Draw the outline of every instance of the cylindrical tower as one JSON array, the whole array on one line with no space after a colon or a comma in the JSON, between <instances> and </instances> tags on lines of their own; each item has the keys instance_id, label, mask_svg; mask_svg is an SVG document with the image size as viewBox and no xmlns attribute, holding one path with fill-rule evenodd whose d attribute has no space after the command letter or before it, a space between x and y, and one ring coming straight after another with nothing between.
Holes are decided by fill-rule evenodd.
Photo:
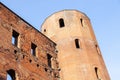
<instances>
[{"instance_id":1,"label":"cylindrical tower","mask_svg":"<svg viewBox=\"0 0 120 80\"><path fill-rule=\"evenodd\" d=\"M91 24L89 19L85 14L75 10L63 10L52 15L46 19L42 26L42 33L46 35L47 36L57 44L58 56L59 65L61 70L60 73L60 79L63 80L110 80L108 73L103 60L99 47L93 32Z\"/></svg>"}]
</instances>

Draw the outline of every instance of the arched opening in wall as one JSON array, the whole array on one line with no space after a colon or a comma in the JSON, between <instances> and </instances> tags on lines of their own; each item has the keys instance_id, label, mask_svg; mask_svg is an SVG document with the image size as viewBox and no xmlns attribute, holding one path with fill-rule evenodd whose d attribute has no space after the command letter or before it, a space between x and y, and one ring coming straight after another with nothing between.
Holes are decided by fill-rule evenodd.
<instances>
[{"instance_id":1,"label":"arched opening in wall","mask_svg":"<svg viewBox=\"0 0 120 80\"><path fill-rule=\"evenodd\" d=\"M101 80L99 77L98 68L96 67L94 68L97 79L97 80Z\"/></svg>"},{"instance_id":2,"label":"arched opening in wall","mask_svg":"<svg viewBox=\"0 0 120 80\"><path fill-rule=\"evenodd\" d=\"M11 69L7 71L7 79L5 80L17 80L16 77L15 71L12 69Z\"/></svg>"},{"instance_id":3,"label":"arched opening in wall","mask_svg":"<svg viewBox=\"0 0 120 80\"><path fill-rule=\"evenodd\" d=\"M80 21L82 28L83 26L83 19L81 17Z\"/></svg>"},{"instance_id":4,"label":"arched opening in wall","mask_svg":"<svg viewBox=\"0 0 120 80\"><path fill-rule=\"evenodd\" d=\"M100 54L101 53L99 48L97 44L95 45L97 53Z\"/></svg>"},{"instance_id":5,"label":"arched opening in wall","mask_svg":"<svg viewBox=\"0 0 120 80\"><path fill-rule=\"evenodd\" d=\"M46 29L44 29L44 32L46 32Z\"/></svg>"},{"instance_id":6,"label":"arched opening in wall","mask_svg":"<svg viewBox=\"0 0 120 80\"><path fill-rule=\"evenodd\" d=\"M80 46L79 39L75 39L75 44L76 48L80 48Z\"/></svg>"},{"instance_id":7,"label":"arched opening in wall","mask_svg":"<svg viewBox=\"0 0 120 80\"><path fill-rule=\"evenodd\" d=\"M18 41L19 33L14 30L12 32L12 44L18 47Z\"/></svg>"},{"instance_id":8,"label":"arched opening in wall","mask_svg":"<svg viewBox=\"0 0 120 80\"><path fill-rule=\"evenodd\" d=\"M37 46L33 43L31 43L31 53L33 56L37 56Z\"/></svg>"},{"instance_id":9,"label":"arched opening in wall","mask_svg":"<svg viewBox=\"0 0 120 80\"><path fill-rule=\"evenodd\" d=\"M64 23L64 19L62 18L59 19L59 24L60 28L64 27L65 25Z\"/></svg>"},{"instance_id":10,"label":"arched opening in wall","mask_svg":"<svg viewBox=\"0 0 120 80\"><path fill-rule=\"evenodd\" d=\"M51 62L51 58L53 57L49 54L47 54L47 59L49 68L50 67L52 67Z\"/></svg>"}]
</instances>

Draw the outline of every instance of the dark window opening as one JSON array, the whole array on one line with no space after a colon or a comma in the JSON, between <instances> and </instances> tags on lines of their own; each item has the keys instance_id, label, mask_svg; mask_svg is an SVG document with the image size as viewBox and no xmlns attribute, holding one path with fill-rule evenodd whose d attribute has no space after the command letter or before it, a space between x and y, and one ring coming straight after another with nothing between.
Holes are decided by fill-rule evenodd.
<instances>
[{"instance_id":1,"label":"dark window opening","mask_svg":"<svg viewBox=\"0 0 120 80\"><path fill-rule=\"evenodd\" d=\"M7 80L16 80L16 76L14 75L16 75L14 70L12 69L11 69L7 71Z\"/></svg>"},{"instance_id":2,"label":"dark window opening","mask_svg":"<svg viewBox=\"0 0 120 80\"><path fill-rule=\"evenodd\" d=\"M46 29L44 29L44 32L46 32Z\"/></svg>"},{"instance_id":3,"label":"dark window opening","mask_svg":"<svg viewBox=\"0 0 120 80\"><path fill-rule=\"evenodd\" d=\"M39 67L39 64L37 64L37 67Z\"/></svg>"},{"instance_id":4,"label":"dark window opening","mask_svg":"<svg viewBox=\"0 0 120 80\"><path fill-rule=\"evenodd\" d=\"M98 80L99 79L98 72L98 68L97 67L93 68L95 69L95 73Z\"/></svg>"},{"instance_id":5,"label":"dark window opening","mask_svg":"<svg viewBox=\"0 0 120 80\"><path fill-rule=\"evenodd\" d=\"M46 67L45 69L46 73L48 69Z\"/></svg>"},{"instance_id":6,"label":"dark window opening","mask_svg":"<svg viewBox=\"0 0 120 80\"><path fill-rule=\"evenodd\" d=\"M76 48L80 48L79 41L79 39L75 39L75 42Z\"/></svg>"},{"instance_id":7,"label":"dark window opening","mask_svg":"<svg viewBox=\"0 0 120 80\"><path fill-rule=\"evenodd\" d=\"M33 77L32 80L35 80Z\"/></svg>"},{"instance_id":8,"label":"dark window opening","mask_svg":"<svg viewBox=\"0 0 120 80\"><path fill-rule=\"evenodd\" d=\"M17 50L14 50L15 55L17 52Z\"/></svg>"},{"instance_id":9,"label":"dark window opening","mask_svg":"<svg viewBox=\"0 0 120 80\"><path fill-rule=\"evenodd\" d=\"M61 28L65 26L64 21L61 17L59 20L60 29Z\"/></svg>"},{"instance_id":10,"label":"dark window opening","mask_svg":"<svg viewBox=\"0 0 120 80\"><path fill-rule=\"evenodd\" d=\"M36 56L36 50L37 46L35 44L31 43L31 54L34 56Z\"/></svg>"},{"instance_id":11,"label":"dark window opening","mask_svg":"<svg viewBox=\"0 0 120 80\"><path fill-rule=\"evenodd\" d=\"M31 63L32 61L30 58L29 62Z\"/></svg>"},{"instance_id":12,"label":"dark window opening","mask_svg":"<svg viewBox=\"0 0 120 80\"><path fill-rule=\"evenodd\" d=\"M13 29L12 36L12 44L15 44L13 45L18 46L18 41L19 33L14 30Z\"/></svg>"},{"instance_id":13,"label":"dark window opening","mask_svg":"<svg viewBox=\"0 0 120 80\"><path fill-rule=\"evenodd\" d=\"M83 19L82 18L80 19L81 25L83 28Z\"/></svg>"},{"instance_id":14,"label":"dark window opening","mask_svg":"<svg viewBox=\"0 0 120 80\"><path fill-rule=\"evenodd\" d=\"M25 57L25 55L23 55L23 60Z\"/></svg>"},{"instance_id":15,"label":"dark window opening","mask_svg":"<svg viewBox=\"0 0 120 80\"><path fill-rule=\"evenodd\" d=\"M56 53L58 53L58 50L55 50Z\"/></svg>"},{"instance_id":16,"label":"dark window opening","mask_svg":"<svg viewBox=\"0 0 120 80\"><path fill-rule=\"evenodd\" d=\"M51 60L52 56L49 54L47 54L48 66L51 67L52 67L51 64Z\"/></svg>"},{"instance_id":17,"label":"dark window opening","mask_svg":"<svg viewBox=\"0 0 120 80\"><path fill-rule=\"evenodd\" d=\"M100 50L97 44L95 45L97 53L101 54L100 53Z\"/></svg>"}]
</instances>

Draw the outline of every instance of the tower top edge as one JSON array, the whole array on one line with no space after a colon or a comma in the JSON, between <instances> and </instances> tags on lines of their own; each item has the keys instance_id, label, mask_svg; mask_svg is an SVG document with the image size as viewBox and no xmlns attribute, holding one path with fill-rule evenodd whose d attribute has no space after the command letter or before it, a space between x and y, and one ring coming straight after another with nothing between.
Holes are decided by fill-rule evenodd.
<instances>
[{"instance_id":1,"label":"tower top edge","mask_svg":"<svg viewBox=\"0 0 120 80\"><path fill-rule=\"evenodd\" d=\"M65 9L63 10L62 10L55 12L47 17L47 19L52 16L55 15L59 14L59 13L72 12L76 12L85 16L86 17L90 20L88 16L83 12L75 9Z\"/></svg>"},{"instance_id":2,"label":"tower top edge","mask_svg":"<svg viewBox=\"0 0 120 80\"><path fill-rule=\"evenodd\" d=\"M45 21L49 19L51 17L55 15L57 15L61 13L65 13L68 12L72 13L75 12L82 15L88 19L90 21L89 17L83 12L75 9L66 9L62 10L55 12L47 17L44 21L42 25L41 24L41 29Z\"/></svg>"}]
</instances>

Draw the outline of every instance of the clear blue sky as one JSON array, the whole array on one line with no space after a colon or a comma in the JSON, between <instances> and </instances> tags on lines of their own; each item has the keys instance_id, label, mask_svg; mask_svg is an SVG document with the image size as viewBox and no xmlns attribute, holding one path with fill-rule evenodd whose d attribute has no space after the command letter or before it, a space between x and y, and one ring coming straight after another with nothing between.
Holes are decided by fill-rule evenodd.
<instances>
[{"instance_id":1,"label":"clear blue sky","mask_svg":"<svg viewBox=\"0 0 120 80\"><path fill-rule=\"evenodd\" d=\"M118 80L120 79L119 75L120 76L120 38L120 0L82 0L1 0L2 4L3 3L20 16L36 28L40 30L40 27L44 21L47 17L55 12L65 9L75 9L84 12L91 20L92 25L97 39L103 56L105 62L109 73L111 78L111 80Z\"/></svg>"}]
</instances>

